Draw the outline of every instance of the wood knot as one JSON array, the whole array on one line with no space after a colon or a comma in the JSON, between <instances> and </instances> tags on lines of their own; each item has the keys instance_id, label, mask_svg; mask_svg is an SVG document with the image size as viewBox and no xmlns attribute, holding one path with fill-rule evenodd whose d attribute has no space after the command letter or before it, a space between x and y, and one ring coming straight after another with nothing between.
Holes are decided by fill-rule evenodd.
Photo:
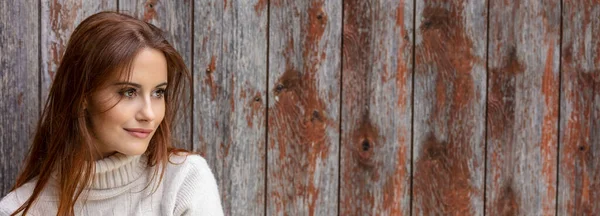
<instances>
[{"instance_id":1,"label":"wood knot","mask_svg":"<svg viewBox=\"0 0 600 216\"><path fill-rule=\"evenodd\" d=\"M448 153L447 144L446 142L442 142L436 139L434 135L429 135L424 144L423 150L425 154L431 160L443 160L447 157Z\"/></svg>"},{"instance_id":2,"label":"wood knot","mask_svg":"<svg viewBox=\"0 0 600 216\"><path fill-rule=\"evenodd\" d=\"M359 165L364 168L370 169L374 167L373 155L374 153L372 148L373 146L372 141L368 138L363 138L358 144L356 149L354 152L356 158Z\"/></svg>"},{"instance_id":3,"label":"wood knot","mask_svg":"<svg viewBox=\"0 0 600 216\"><path fill-rule=\"evenodd\" d=\"M428 20L424 22L423 25L423 29L427 29L431 28L432 24L433 24L433 22L429 20Z\"/></svg>"},{"instance_id":4,"label":"wood knot","mask_svg":"<svg viewBox=\"0 0 600 216\"><path fill-rule=\"evenodd\" d=\"M275 91L276 93L280 93L285 88L283 84L280 83L276 85Z\"/></svg>"},{"instance_id":5,"label":"wood knot","mask_svg":"<svg viewBox=\"0 0 600 216\"><path fill-rule=\"evenodd\" d=\"M299 90L301 82L301 76L300 72L297 71L292 69L287 69L281 76L277 82L274 91L276 93L280 93L285 90L288 91L294 91Z\"/></svg>"},{"instance_id":6,"label":"wood knot","mask_svg":"<svg viewBox=\"0 0 600 216\"><path fill-rule=\"evenodd\" d=\"M213 71L209 68L207 68L206 71L207 74L209 74Z\"/></svg>"},{"instance_id":7,"label":"wood knot","mask_svg":"<svg viewBox=\"0 0 600 216\"><path fill-rule=\"evenodd\" d=\"M434 146L436 147L431 147L427 149L427 154L431 159L435 160L443 158L446 154L446 148L443 146Z\"/></svg>"},{"instance_id":8,"label":"wood knot","mask_svg":"<svg viewBox=\"0 0 600 216\"><path fill-rule=\"evenodd\" d=\"M260 102L261 101L261 97L259 96L255 96L254 99L255 102Z\"/></svg>"},{"instance_id":9,"label":"wood knot","mask_svg":"<svg viewBox=\"0 0 600 216\"><path fill-rule=\"evenodd\" d=\"M317 18L318 20L322 20L323 16L322 12L321 14L320 12L318 15L317 13Z\"/></svg>"},{"instance_id":10,"label":"wood knot","mask_svg":"<svg viewBox=\"0 0 600 216\"><path fill-rule=\"evenodd\" d=\"M151 3L148 4L149 8L153 8L153 4Z\"/></svg>"},{"instance_id":11,"label":"wood knot","mask_svg":"<svg viewBox=\"0 0 600 216\"><path fill-rule=\"evenodd\" d=\"M320 111L314 110L312 113L311 121L317 120L321 121L321 116L319 112Z\"/></svg>"},{"instance_id":12,"label":"wood knot","mask_svg":"<svg viewBox=\"0 0 600 216\"><path fill-rule=\"evenodd\" d=\"M582 145L578 147L579 151L585 151L586 149L586 147Z\"/></svg>"},{"instance_id":13,"label":"wood knot","mask_svg":"<svg viewBox=\"0 0 600 216\"><path fill-rule=\"evenodd\" d=\"M371 147L371 145L369 141L370 140L364 139L362 142L362 150L365 151L369 151Z\"/></svg>"}]
</instances>

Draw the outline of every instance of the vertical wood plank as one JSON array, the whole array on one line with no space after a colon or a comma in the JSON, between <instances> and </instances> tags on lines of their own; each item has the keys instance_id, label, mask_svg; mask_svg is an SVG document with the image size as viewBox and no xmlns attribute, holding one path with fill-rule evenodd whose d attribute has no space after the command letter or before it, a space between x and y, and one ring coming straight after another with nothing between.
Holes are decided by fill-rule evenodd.
<instances>
[{"instance_id":1,"label":"vertical wood plank","mask_svg":"<svg viewBox=\"0 0 600 216\"><path fill-rule=\"evenodd\" d=\"M338 203L339 147L340 73L342 6L340 0L323 1L319 0L297 1L272 0L270 4L269 39L269 65L268 158L267 215L337 215Z\"/></svg>"},{"instance_id":2,"label":"vertical wood plank","mask_svg":"<svg viewBox=\"0 0 600 216\"><path fill-rule=\"evenodd\" d=\"M560 136L558 204L558 215L600 215L600 87L600 18L600 1L594 0L564 0L563 5L562 51L561 58L562 63L560 129Z\"/></svg>"},{"instance_id":3,"label":"vertical wood plank","mask_svg":"<svg viewBox=\"0 0 600 216\"><path fill-rule=\"evenodd\" d=\"M512 1L490 1L489 58L488 119L487 130L488 130L486 196L486 213L490 215L555 215L558 130L559 66L560 12L560 1L510 0Z\"/></svg>"},{"instance_id":4,"label":"vertical wood plank","mask_svg":"<svg viewBox=\"0 0 600 216\"><path fill-rule=\"evenodd\" d=\"M243 1L239 0L221 1L213 1L195 0L194 5L194 81L194 114L193 125L194 149L202 153L215 173L219 187L225 215L264 215L265 193L266 131L267 27L267 2L262 0Z\"/></svg>"},{"instance_id":5,"label":"vertical wood plank","mask_svg":"<svg viewBox=\"0 0 600 216\"><path fill-rule=\"evenodd\" d=\"M413 1L371 1L352 0L344 1L343 48L342 128L341 157L340 166L341 172L340 215L409 215L410 211L411 145L412 89Z\"/></svg>"},{"instance_id":6,"label":"vertical wood plank","mask_svg":"<svg viewBox=\"0 0 600 216\"><path fill-rule=\"evenodd\" d=\"M95 1L75 0L55 0L53 1L41 1L41 47L42 75L41 95L42 99L41 104L44 105L51 86L52 81L60 63L71 34L77 25L87 17L101 11L111 10L116 12L116 0L99 0Z\"/></svg>"},{"instance_id":7,"label":"vertical wood plank","mask_svg":"<svg viewBox=\"0 0 600 216\"><path fill-rule=\"evenodd\" d=\"M192 0L174 1L140 0L119 0L119 9L121 13L129 14L137 18L153 24L163 30L168 41L180 53L191 73L192 35ZM183 90L186 97L182 97L181 105L184 109L180 110L176 119L176 124L172 133L174 137L174 146L178 148L189 149L193 148L191 143L192 138L191 123L192 118L190 97L191 89L187 88Z\"/></svg>"},{"instance_id":8,"label":"vertical wood plank","mask_svg":"<svg viewBox=\"0 0 600 216\"><path fill-rule=\"evenodd\" d=\"M416 9L415 78L414 101L413 194L413 211L415 215L483 215L484 185L485 113L486 71L485 67L487 19L487 1L471 0L447 1L436 0L432 1L417 1Z\"/></svg>"},{"instance_id":9,"label":"vertical wood plank","mask_svg":"<svg viewBox=\"0 0 600 216\"><path fill-rule=\"evenodd\" d=\"M0 1L0 8L0 128L0 197L6 196L14 184L33 136L39 115L39 5L38 1L28 0L26 1Z\"/></svg>"}]
</instances>

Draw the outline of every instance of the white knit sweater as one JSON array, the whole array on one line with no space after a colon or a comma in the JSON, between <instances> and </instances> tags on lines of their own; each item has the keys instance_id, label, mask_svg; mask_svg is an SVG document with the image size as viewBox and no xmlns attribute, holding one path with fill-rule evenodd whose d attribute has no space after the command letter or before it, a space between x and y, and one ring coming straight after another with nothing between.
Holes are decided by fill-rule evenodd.
<instances>
[{"instance_id":1,"label":"white knit sweater","mask_svg":"<svg viewBox=\"0 0 600 216\"><path fill-rule=\"evenodd\" d=\"M154 168L146 167L145 163L147 160L145 156L128 156L118 153L112 156L96 161L96 170L95 177L88 190L84 190L74 208L76 215L212 215L223 215L219 194L215 179L207 163L201 156L195 155L183 156L173 155L170 159L174 164L168 162L162 182L153 194L150 194L156 185L158 177L145 189L151 179ZM52 177L27 215L56 215L58 206L56 177ZM9 215L22 205L31 194L35 185L35 179L10 193L0 201L0 216Z\"/></svg>"}]
</instances>

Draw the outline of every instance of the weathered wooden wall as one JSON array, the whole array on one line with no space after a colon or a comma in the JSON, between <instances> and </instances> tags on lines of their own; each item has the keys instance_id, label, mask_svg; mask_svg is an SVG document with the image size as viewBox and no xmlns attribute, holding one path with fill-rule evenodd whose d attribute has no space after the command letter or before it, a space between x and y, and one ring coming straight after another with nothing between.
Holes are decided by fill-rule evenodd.
<instances>
[{"instance_id":1,"label":"weathered wooden wall","mask_svg":"<svg viewBox=\"0 0 600 216\"><path fill-rule=\"evenodd\" d=\"M0 1L0 196L7 194L15 180L33 134L43 104L71 32L87 16L104 10L119 11L155 24L166 31L168 39L182 55L193 76L193 85L185 90L192 96L175 129L176 146L201 152L210 164L217 179L226 215L600 215L600 58L600 2L596 0L508 0L504 1L458 0L388 0L384 1L330 0L293 1L289 0L183 0L179 1L139 0L29 0Z\"/></svg>"},{"instance_id":2,"label":"weathered wooden wall","mask_svg":"<svg viewBox=\"0 0 600 216\"><path fill-rule=\"evenodd\" d=\"M21 162L25 156L39 116L40 106L40 80L39 76L40 68L40 23L39 2L32 0L26 1L0 1L0 196L7 194L15 180L19 170Z\"/></svg>"},{"instance_id":3,"label":"weathered wooden wall","mask_svg":"<svg viewBox=\"0 0 600 216\"><path fill-rule=\"evenodd\" d=\"M600 215L600 36L600 2L591 0L565 0L562 4L562 22L561 65L560 112L558 185L557 210L558 215Z\"/></svg>"},{"instance_id":4,"label":"weathered wooden wall","mask_svg":"<svg viewBox=\"0 0 600 216\"><path fill-rule=\"evenodd\" d=\"M559 104L559 70L560 52L561 4L559 0L540 1L526 0L522 1L490 1L489 12L488 75L487 147L486 213L493 215L555 215L556 200Z\"/></svg>"},{"instance_id":5,"label":"weathered wooden wall","mask_svg":"<svg viewBox=\"0 0 600 216\"><path fill-rule=\"evenodd\" d=\"M477 0L449 1L417 1L415 19L415 33L414 108L413 117L414 121L413 166L413 213L417 215L483 215L484 183L486 76L486 54L487 6L486 1Z\"/></svg>"},{"instance_id":6,"label":"weathered wooden wall","mask_svg":"<svg viewBox=\"0 0 600 216\"><path fill-rule=\"evenodd\" d=\"M372 1L352 0L344 2L342 61L342 106L340 172L340 215L406 215L410 214L411 146L411 134L413 50L413 1L390 1L380 2Z\"/></svg>"}]
</instances>

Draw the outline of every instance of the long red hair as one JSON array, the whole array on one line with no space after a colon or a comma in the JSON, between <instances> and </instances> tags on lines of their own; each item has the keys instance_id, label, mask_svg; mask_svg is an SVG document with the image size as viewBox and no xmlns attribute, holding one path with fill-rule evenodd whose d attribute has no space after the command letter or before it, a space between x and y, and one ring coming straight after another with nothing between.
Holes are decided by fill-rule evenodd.
<instances>
[{"instance_id":1,"label":"long red hair","mask_svg":"<svg viewBox=\"0 0 600 216\"><path fill-rule=\"evenodd\" d=\"M12 214L15 215L20 212L27 213L48 182L53 171L60 173L58 184L59 197L58 215L74 215L74 206L87 184L93 180L92 174L95 168L94 157L98 152L97 147L91 144L92 136L88 127L89 121L85 113L84 104L90 95L106 84L110 77L126 75L129 77L133 60L137 53L144 48L150 48L162 51L167 61L168 72L168 85L165 96L166 104L165 116L151 140L145 154L148 158L148 166L160 165L165 166L171 153L187 151L180 149L174 149L171 144L171 129L185 86L190 84L190 74L183 60L176 50L165 39L161 30L153 25L139 20L127 15L114 12L100 12L89 17L79 24L71 36L65 52L57 71L41 116L39 120L34 138L26 159L24 168L18 177L12 191L37 177L37 181L32 194L26 202ZM161 182L165 169L154 169L153 178L159 175Z\"/></svg>"}]
</instances>

